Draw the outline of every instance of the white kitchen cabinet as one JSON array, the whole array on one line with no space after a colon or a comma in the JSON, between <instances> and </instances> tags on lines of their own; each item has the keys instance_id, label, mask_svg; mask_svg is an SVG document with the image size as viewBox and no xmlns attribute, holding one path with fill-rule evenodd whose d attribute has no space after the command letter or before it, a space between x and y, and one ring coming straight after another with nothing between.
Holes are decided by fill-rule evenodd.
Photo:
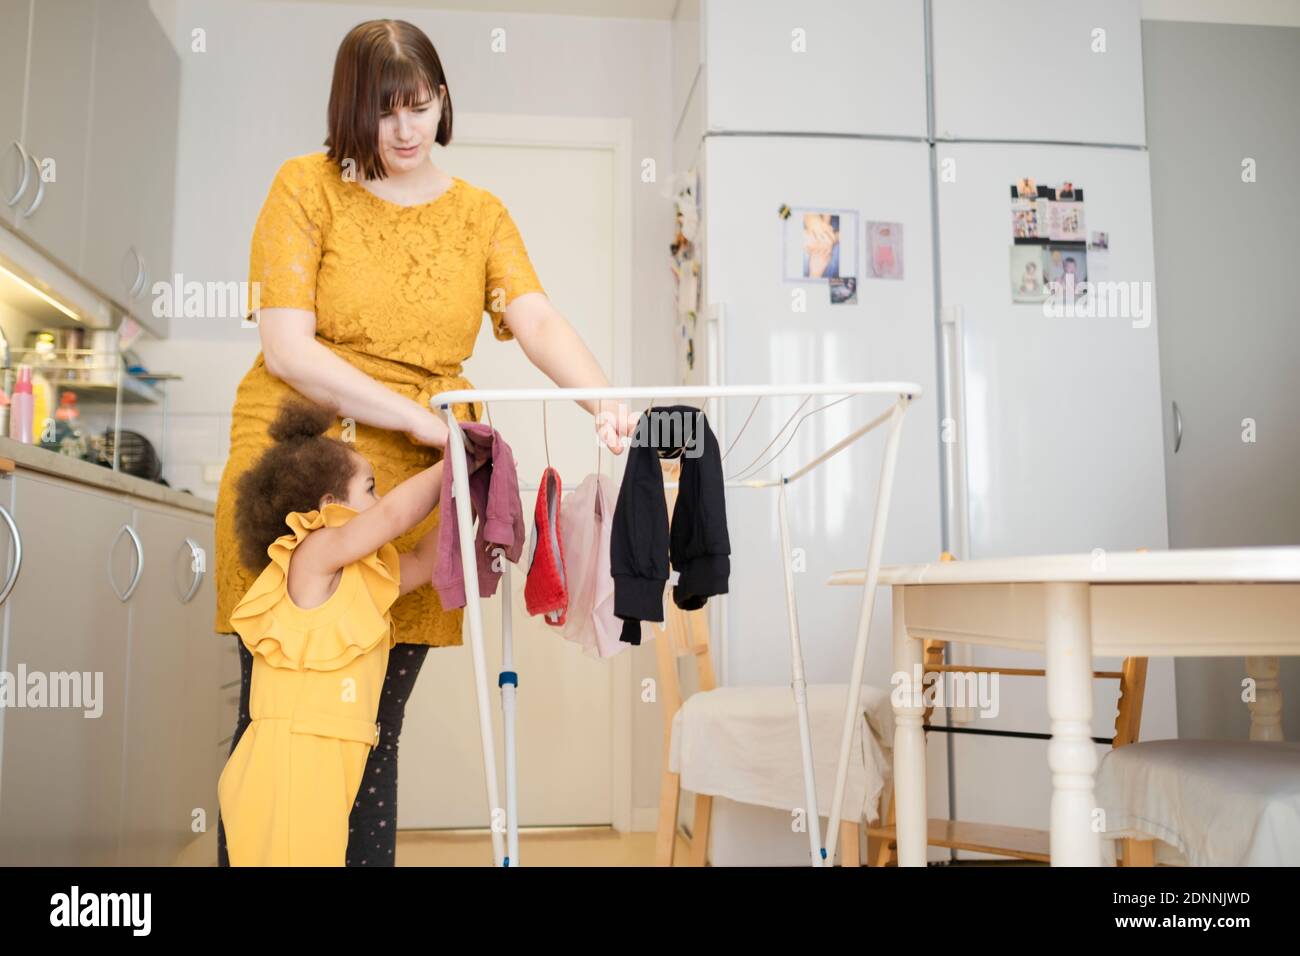
<instances>
[{"instance_id":1,"label":"white kitchen cabinet","mask_svg":"<svg viewBox=\"0 0 1300 956\"><path fill-rule=\"evenodd\" d=\"M94 7L94 99L89 136L89 182L84 253L79 266L89 280L132 311L140 321L160 336L167 335L167 319L153 316L151 288L156 280L170 281L179 98L180 66L175 50L145 0L96 0Z\"/></svg>"},{"instance_id":2,"label":"white kitchen cabinet","mask_svg":"<svg viewBox=\"0 0 1300 956\"><path fill-rule=\"evenodd\" d=\"M27 62L27 98L22 141L32 167L31 183L17 207L16 225L31 241L63 264L75 268L80 256L85 199L93 32L93 0L41 0L33 6Z\"/></svg>"},{"instance_id":3,"label":"white kitchen cabinet","mask_svg":"<svg viewBox=\"0 0 1300 956\"><path fill-rule=\"evenodd\" d=\"M167 337L168 318L153 316L153 282L170 279L181 66L173 45L145 0L0 0L0 196L0 219L33 246L135 316L158 337Z\"/></svg>"},{"instance_id":4,"label":"white kitchen cabinet","mask_svg":"<svg viewBox=\"0 0 1300 956\"><path fill-rule=\"evenodd\" d=\"M932 0L935 134L937 138L1103 144L1145 145L1140 0L1092 0L1087 4L1058 0Z\"/></svg>"},{"instance_id":5,"label":"white kitchen cabinet","mask_svg":"<svg viewBox=\"0 0 1300 956\"><path fill-rule=\"evenodd\" d=\"M143 547L145 561L130 626L121 861L123 865L169 866L178 860L186 847L216 822L216 782L208 749L217 732L218 637L210 630L216 602L211 576L211 524L174 508L138 506L133 519Z\"/></svg>"},{"instance_id":6,"label":"white kitchen cabinet","mask_svg":"<svg viewBox=\"0 0 1300 956\"><path fill-rule=\"evenodd\" d=\"M28 39L32 0L0 0L0 22L4 28L0 33L0 147L5 151L0 165L0 222L11 225L17 215L22 194L32 195L23 183L24 172L30 178L32 169L25 157L25 150L21 148L23 109L25 89Z\"/></svg>"},{"instance_id":7,"label":"white kitchen cabinet","mask_svg":"<svg viewBox=\"0 0 1300 956\"><path fill-rule=\"evenodd\" d=\"M0 481L0 590L13 564L12 535L3 514L12 515L22 544L22 559L12 591L0 608L4 629L2 669L10 673L102 673L102 714L91 719L75 708L0 708L0 865L172 865L185 860L209 863L217 816L216 782L225 758L214 760L214 743L234 728L225 726L220 685L231 677L223 656L230 638L214 634L215 588L212 579L213 525L212 516L22 469ZM236 661L234 693L239 694Z\"/></svg>"},{"instance_id":8,"label":"white kitchen cabinet","mask_svg":"<svg viewBox=\"0 0 1300 956\"><path fill-rule=\"evenodd\" d=\"M925 137L926 127L924 3L920 0L802 0L705 0L703 38L707 129L714 132L819 133Z\"/></svg>"},{"instance_id":9,"label":"white kitchen cabinet","mask_svg":"<svg viewBox=\"0 0 1300 956\"><path fill-rule=\"evenodd\" d=\"M17 677L21 667L30 682L35 674L68 688L80 683L91 693L77 697L50 694L46 703L73 703L77 706L10 707L4 709L0 761L0 865L111 865L117 863L122 794L122 766L127 694L126 667L132 584L142 557L131 534L132 507L127 500L50 476L21 472L2 481L12 486L13 514L22 540L22 560L16 584L4 606L7 625L4 669Z\"/></svg>"}]
</instances>

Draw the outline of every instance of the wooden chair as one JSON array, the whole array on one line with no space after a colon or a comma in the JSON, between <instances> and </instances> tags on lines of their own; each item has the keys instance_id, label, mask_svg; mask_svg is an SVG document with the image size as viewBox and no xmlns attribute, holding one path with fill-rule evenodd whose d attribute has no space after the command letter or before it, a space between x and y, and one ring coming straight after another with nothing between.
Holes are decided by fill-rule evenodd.
<instances>
[{"instance_id":1,"label":"wooden chair","mask_svg":"<svg viewBox=\"0 0 1300 956\"><path fill-rule=\"evenodd\" d=\"M1050 862L1050 834L1045 830L944 819L929 819L927 845L985 853L1037 862ZM1124 746L1138 741L1147 669L1147 658L1125 658L1120 671L1095 671L1093 679L1114 679L1120 681L1112 747ZM889 805L882 809L880 825L867 828L867 857L869 866L888 866L897 864L895 805L891 788L885 799ZM1021 677L1046 677L1043 669L949 665L943 663L945 642L927 639L923 644L923 665L925 674L951 672L978 672ZM1123 866L1151 866L1152 845L1150 841L1123 840ZM924 723L929 726L933 708L926 708ZM940 560L949 561L954 558L946 552Z\"/></svg>"},{"instance_id":2,"label":"wooden chair","mask_svg":"<svg viewBox=\"0 0 1300 956\"><path fill-rule=\"evenodd\" d=\"M677 667L680 658L689 658L695 661L698 686L696 693L707 693L717 687L710 649L710 637L707 608L687 612L677 608L670 599L666 604L665 631L655 637L658 677L658 696L663 716L663 759L655 860L657 866L672 866L677 835L677 819L681 792L680 775L669 770L673 720L685 700ZM691 866L706 866L712 805L712 795L695 794L694 822L689 839L689 862ZM842 821L840 832L841 860L845 866L861 866L859 848L859 826L856 822ZM675 481L679 473L679 462L662 462L665 481ZM676 499L676 489L668 487L666 494L670 516Z\"/></svg>"}]
</instances>

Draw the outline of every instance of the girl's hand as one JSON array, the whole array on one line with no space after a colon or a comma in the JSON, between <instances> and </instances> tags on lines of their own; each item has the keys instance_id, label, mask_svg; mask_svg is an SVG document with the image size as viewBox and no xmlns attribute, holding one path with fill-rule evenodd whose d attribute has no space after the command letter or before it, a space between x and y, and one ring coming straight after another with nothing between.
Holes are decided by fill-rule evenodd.
<instances>
[{"instance_id":1,"label":"girl's hand","mask_svg":"<svg viewBox=\"0 0 1300 956\"><path fill-rule=\"evenodd\" d=\"M605 407L595 417L595 426L598 437L613 454L621 454L626 442L630 441L635 432L641 414L628 408L625 404L619 403L615 408Z\"/></svg>"},{"instance_id":2,"label":"girl's hand","mask_svg":"<svg viewBox=\"0 0 1300 956\"><path fill-rule=\"evenodd\" d=\"M431 412L421 410L406 432L407 437L414 443L445 450L449 430L446 424Z\"/></svg>"}]
</instances>

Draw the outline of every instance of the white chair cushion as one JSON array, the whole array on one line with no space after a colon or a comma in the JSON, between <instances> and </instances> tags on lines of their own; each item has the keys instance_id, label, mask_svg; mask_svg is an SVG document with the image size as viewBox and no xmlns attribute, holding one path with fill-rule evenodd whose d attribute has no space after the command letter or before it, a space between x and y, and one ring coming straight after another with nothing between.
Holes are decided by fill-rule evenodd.
<instances>
[{"instance_id":1,"label":"white chair cushion","mask_svg":"<svg viewBox=\"0 0 1300 956\"><path fill-rule=\"evenodd\" d=\"M806 807L798 720L791 687L726 687L691 695L674 717L668 768L680 774L683 789L751 804L786 810ZM858 711L867 717L856 722L842 815L844 820L875 822L889 767L893 738L893 714L888 691L863 685ZM808 685L807 692L819 816L830 815L848 685Z\"/></svg>"},{"instance_id":2,"label":"white chair cushion","mask_svg":"<svg viewBox=\"0 0 1300 956\"><path fill-rule=\"evenodd\" d=\"M1300 744L1286 742L1166 740L1124 745L1105 754L1096 780L1096 802L1105 813L1105 836L1113 838L1142 834L1162 840L1177 848L1192 866L1300 866Z\"/></svg>"}]
</instances>

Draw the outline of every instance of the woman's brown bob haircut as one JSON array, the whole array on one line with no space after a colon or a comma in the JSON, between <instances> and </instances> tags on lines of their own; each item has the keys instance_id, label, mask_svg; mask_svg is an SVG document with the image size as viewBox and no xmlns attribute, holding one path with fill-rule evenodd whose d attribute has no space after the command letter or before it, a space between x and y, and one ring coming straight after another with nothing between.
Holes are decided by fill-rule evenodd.
<instances>
[{"instance_id":1,"label":"woman's brown bob haircut","mask_svg":"<svg viewBox=\"0 0 1300 956\"><path fill-rule=\"evenodd\" d=\"M341 165L345 159L354 160L359 177L369 180L386 178L387 173L378 147L380 114L398 106L409 107L438 94L447 81L437 52L424 32L407 21L386 19L363 22L352 29L343 40L337 53L328 110L328 134L325 142L328 158ZM451 140L453 113L449 89L442 101L436 143L446 146Z\"/></svg>"}]
</instances>

